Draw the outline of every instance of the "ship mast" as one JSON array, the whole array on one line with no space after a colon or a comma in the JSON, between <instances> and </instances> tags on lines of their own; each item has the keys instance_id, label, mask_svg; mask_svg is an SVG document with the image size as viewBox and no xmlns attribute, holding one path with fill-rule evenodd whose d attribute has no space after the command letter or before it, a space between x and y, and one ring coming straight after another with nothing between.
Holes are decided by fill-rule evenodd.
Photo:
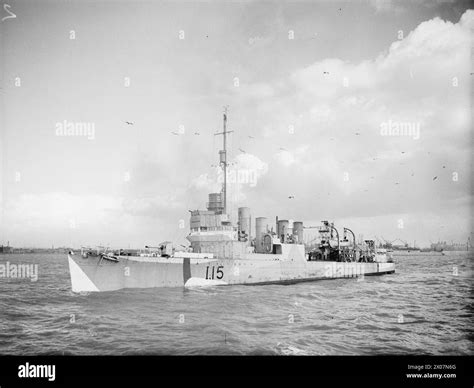
<instances>
[{"instance_id":1,"label":"ship mast","mask_svg":"<svg viewBox=\"0 0 474 388\"><path fill-rule=\"evenodd\" d=\"M234 131L227 131L226 124L227 126L227 110L228 106L225 105L223 115L223 132L217 133L214 135L223 135L223 150L219 150L220 159L220 163L223 168L224 180L222 189L223 199L223 214L226 214L227 206L227 153L226 155L227 149L226 138L227 134Z\"/></svg>"}]
</instances>

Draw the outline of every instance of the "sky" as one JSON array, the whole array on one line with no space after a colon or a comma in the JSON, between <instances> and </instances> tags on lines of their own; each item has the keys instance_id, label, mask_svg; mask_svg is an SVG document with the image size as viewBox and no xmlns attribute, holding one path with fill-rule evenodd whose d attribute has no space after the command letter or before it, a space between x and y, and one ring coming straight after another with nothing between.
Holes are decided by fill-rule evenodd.
<instances>
[{"instance_id":1,"label":"sky","mask_svg":"<svg viewBox=\"0 0 474 388\"><path fill-rule=\"evenodd\" d=\"M337 228L349 227L359 236L391 241L397 239L423 246L439 240L465 242L472 234L472 74L471 55L474 15L467 2L435 1L296 1L194 1L9 1L10 9L1 9L0 36L0 243L35 247L97 245L137 248L167 240L182 242L189 231L189 210L204 209L210 192L219 191L222 175L217 166L221 139L223 106L228 106L229 195L228 200L233 218L238 206L249 206L253 217L292 219L315 227L322 220L334 221Z\"/></svg>"}]
</instances>

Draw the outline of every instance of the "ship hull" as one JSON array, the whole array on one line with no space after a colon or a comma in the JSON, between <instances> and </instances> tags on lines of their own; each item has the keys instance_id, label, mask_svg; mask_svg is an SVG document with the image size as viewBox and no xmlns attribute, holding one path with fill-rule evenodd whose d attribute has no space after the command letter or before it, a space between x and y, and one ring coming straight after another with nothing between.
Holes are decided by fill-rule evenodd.
<instances>
[{"instance_id":1,"label":"ship hull","mask_svg":"<svg viewBox=\"0 0 474 388\"><path fill-rule=\"evenodd\" d=\"M68 255L69 266L71 277L72 292L89 292L112 291L127 288L188 287L199 286L238 285L290 284L328 279L361 277L365 276L389 274L395 272L394 263L365 263L295 260L291 259L279 260L269 255L253 254L246 258L232 259L210 259L192 258L119 256L117 262L111 261L97 257L84 258L76 255Z\"/></svg>"}]
</instances>

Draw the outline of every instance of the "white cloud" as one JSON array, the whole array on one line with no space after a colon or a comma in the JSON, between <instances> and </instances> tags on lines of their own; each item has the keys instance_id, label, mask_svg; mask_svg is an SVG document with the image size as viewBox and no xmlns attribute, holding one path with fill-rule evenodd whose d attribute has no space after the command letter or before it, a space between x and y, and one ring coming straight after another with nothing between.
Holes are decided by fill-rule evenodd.
<instances>
[{"instance_id":1,"label":"white cloud","mask_svg":"<svg viewBox=\"0 0 474 388\"><path fill-rule=\"evenodd\" d=\"M242 84L239 79L239 86L235 86L235 85L231 87L231 92L238 93L241 98L248 99L255 99L270 98L274 95L274 91L272 86L263 83L247 84L246 83Z\"/></svg>"},{"instance_id":2,"label":"white cloud","mask_svg":"<svg viewBox=\"0 0 474 388\"><path fill-rule=\"evenodd\" d=\"M248 192L258 185L260 180L268 171L268 164L255 155L248 153L243 153L236 156L230 164L228 171L228 199L235 205L241 204L246 200ZM219 181L222 182L223 176L222 173L219 177Z\"/></svg>"},{"instance_id":3,"label":"white cloud","mask_svg":"<svg viewBox=\"0 0 474 388\"><path fill-rule=\"evenodd\" d=\"M305 157L309 148L309 145L303 145L298 147L292 151L285 150L283 149L278 152L275 157L278 162L285 167L289 167L295 164L302 164Z\"/></svg>"},{"instance_id":4,"label":"white cloud","mask_svg":"<svg viewBox=\"0 0 474 388\"><path fill-rule=\"evenodd\" d=\"M278 81L279 87L289 93L280 93L262 102L260 112L274 112L266 123L268 141L260 151L264 156L270 152L280 168L269 168L270 179L286 184L272 186L272 195L284 199L289 187L300 187L303 193L322 195L332 204L324 209L339 213L343 209L349 213L386 214L416 211L417 207L433 213L441 206L449 207L453 213L468 218L465 205L460 206L454 199L469 195L469 182L465 180L454 182L451 177L454 172L470 175L470 135L471 125L470 108L471 92L470 59L474 10L464 12L458 24L436 18L422 23L402 40L395 42L377 57L356 63L352 63L336 58L324 59L295 71L286 79ZM420 125L420 136L380 136L381 123L389 121ZM287 123L296 123L293 136L284 130ZM317 206L311 210L315 217L322 208ZM311 145L307 150L298 149L303 144ZM437 183L433 184L433 176L438 176ZM343 180L347 172L349 179Z\"/></svg>"},{"instance_id":5,"label":"white cloud","mask_svg":"<svg viewBox=\"0 0 474 388\"><path fill-rule=\"evenodd\" d=\"M394 12L398 14L402 12L404 8L402 6L403 2L399 1L400 2L396 2L395 0L370 0L371 5L372 4L375 9L377 13Z\"/></svg>"},{"instance_id":6,"label":"white cloud","mask_svg":"<svg viewBox=\"0 0 474 388\"><path fill-rule=\"evenodd\" d=\"M208 191L209 193L216 192L220 191L221 184L220 184L217 179L218 171L217 167L212 174L208 173L201 174L197 177L192 179L190 186L195 189Z\"/></svg>"},{"instance_id":7,"label":"white cloud","mask_svg":"<svg viewBox=\"0 0 474 388\"><path fill-rule=\"evenodd\" d=\"M232 76L221 83L221 90L228 91L229 83L235 93L223 93L239 101L238 108L249 118L255 139L241 146L251 152L235 156L230 169L236 171L235 181L230 183L230 200L236 204L253 198L274 207L271 211L279 210L279 199L294 193L290 217L320 219L319 215L356 217L404 215L421 208L419 216L435 214L440 207L467 220L470 205L471 148L471 53L474 10L464 12L458 24L436 18L423 22L402 40L394 42L378 55L359 62L349 62L342 58L325 58L286 73L270 83L249 83L247 79L259 79L250 71L242 71L239 87L232 87ZM209 139L205 137L206 128L198 128L202 136L195 136L188 128L195 124L209 127L222 96L208 95L211 108L200 111L205 105L185 100L172 101L185 109L192 108L192 122L186 122L186 136L174 136L168 131L181 123L182 112L162 108L161 132L153 127L157 124L149 119L149 127L134 125L135 133L128 132L130 144L141 139L143 146L140 153L154 156L132 170L131 181L124 190L128 195L107 196L93 195L83 196L57 192L41 194L12 194L5 205L4 224L19 235L52 227L63 230L74 219L78 227L89 225L90 233L102 233L106 226L112 235L121 227L131 228L137 220L160 218L160 226L153 225L153 234L158 234L159 227L182 217L188 201L205 203L205 194L221 190L217 169L201 175ZM421 123L420 138L381 136L380 125L388 121ZM110 149L121 158L107 159L109 172L119 167L128 171L127 151L119 152L111 144ZM379 11L396 11L398 5L390 1L379 1L374 3ZM138 116L154 108L154 99L143 97L147 109L133 111ZM147 136L147 132L159 134L159 147ZM459 181L452 181L452 172L459 173ZM296 55L288 66L294 66L299 59ZM84 167L79 163L89 158L78 158L77 167ZM202 123L193 119L202 113ZM294 134L287 131L290 125L294 127ZM346 172L350 180L343 180ZM216 76L212 81L219 84Z\"/></svg>"},{"instance_id":8,"label":"white cloud","mask_svg":"<svg viewBox=\"0 0 474 388\"><path fill-rule=\"evenodd\" d=\"M38 228L44 227L73 228L81 225L88 224L93 220L98 223L106 221L110 213L120 210L121 206L121 199L115 197L94 195L82 196L74 195L64 192L50 192L52 193L34 194L23 194L16 198L6 201L4 215L6 224L13 228L25 225Z\"/></svg>"},{"instance_id":9,"label":"white cloud","mask_svg":"<svg viewBox=\"0 0 474 388\"><path fill-rule=\"evenodd\" d=\"M268 172L268 164L255 155L248 153L241 153L229 161L227 171L227 186L228 198L235 203L242 203L246 198L246 193L258 184L259 180ZM217 167L210 173L205 173L200 175L192 180L190 187L199 190L204 194L215 192L220 192L223 182L223 173L221 167Z\"/></svg>"}]
</instances>

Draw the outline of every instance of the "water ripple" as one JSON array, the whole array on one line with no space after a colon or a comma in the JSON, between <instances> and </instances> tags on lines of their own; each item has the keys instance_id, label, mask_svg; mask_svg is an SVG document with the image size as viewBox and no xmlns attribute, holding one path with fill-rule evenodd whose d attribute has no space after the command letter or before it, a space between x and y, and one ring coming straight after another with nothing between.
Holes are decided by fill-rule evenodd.
<instances>
[{"instance_id":1,"label":"water ripple","mask_svg":"<svg viewBox=\"0 0 474 388\"><path fill-rule=\"evenodd\" d=\"M473 354L474 331L470 328L474 317L474 297L472 291L472 255L434 256L397 257L397 272L393 275L355 279L339 279L286 286L273 285L253 287L245 286L219 287L207 289L157 289L121 290L116 292L75 294L71 292L66 257L59 255L2 255L1 260L40 264L38 282L18 279L0 279L0 354L92 354L169 354L288 355L449 354Z\"/></svg>"}]
</instances>

